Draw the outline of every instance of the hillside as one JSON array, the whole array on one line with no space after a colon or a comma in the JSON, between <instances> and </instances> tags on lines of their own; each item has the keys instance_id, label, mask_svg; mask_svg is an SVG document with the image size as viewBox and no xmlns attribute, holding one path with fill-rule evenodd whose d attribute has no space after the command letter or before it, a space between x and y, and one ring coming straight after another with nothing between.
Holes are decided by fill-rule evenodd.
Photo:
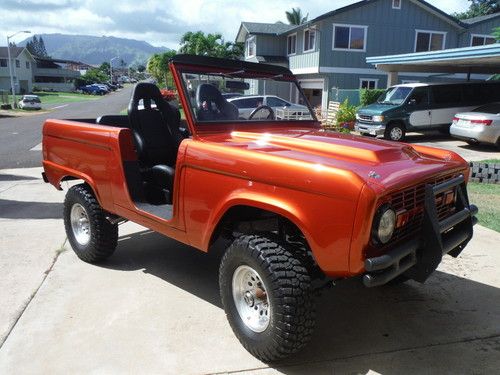
<instances>
[{"instance_id":1,"label":"hillside","mask_svg":"<svg viewBox=\"0 0 500 375\"><path fill-rule=\"evenodd\" d=\"M100 37L84 35L46 34L37 34L37 36L42 36L48 53L51 57L56 58L72 60L84 62L90 64L100 64L105 61L109 61L113 57L118 56L125 61L127 65L139 63L144 64L152 54L168 51L167 47L155 47L145 41L105 36ZM18 44L20 46L25 46L27 42L32 39L31 37ZM115 59L115 63L119 63Z\"/></svg>"}]
</instances>

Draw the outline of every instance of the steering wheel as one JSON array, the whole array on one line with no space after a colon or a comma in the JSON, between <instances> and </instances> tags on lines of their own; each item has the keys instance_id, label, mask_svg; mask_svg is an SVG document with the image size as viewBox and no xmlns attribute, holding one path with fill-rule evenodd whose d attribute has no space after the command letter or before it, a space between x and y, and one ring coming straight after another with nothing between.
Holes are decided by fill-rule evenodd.
<instances>
[{"instance_id":1,"label":"steering wheel","mask_svg":"<svg viewBox=\"0 0 500 375\"><path fill-rule=\"evenodd\" d=\"M267 119L275 119L275 114L273 110L270 106L266 105L260 105L251 112L248 118L248 120L252 120L253 118L259 111L264 110L264 109L269 111L269 116L268 114Z\"/></svg>"}]
</instances>

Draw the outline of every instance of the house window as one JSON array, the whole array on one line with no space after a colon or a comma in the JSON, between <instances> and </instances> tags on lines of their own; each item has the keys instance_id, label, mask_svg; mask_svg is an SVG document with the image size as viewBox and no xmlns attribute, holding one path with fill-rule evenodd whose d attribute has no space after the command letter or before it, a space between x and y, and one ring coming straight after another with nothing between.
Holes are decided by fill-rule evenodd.
<instances>
[{"instance_id":1,"label":"house window","mask_svg":"<svg viewBox=\"0 0 500 375\"><path fill-rule=\"evenodd\" d=\"M295 33L296 34L292 34L287 37L287 55L294 55L296 52L296 48L297 34Z\"/></svg>"},{"instance_id":2,"label":"house window","mask_svg":"<svg viewBox=\"0 0 500 375\"><path fill-rule=\"evenodd\" d=\"M401 9L401 0L393 0L392 3L392 9Z\"/></svg>"},{"instance_id":3,"label":"house window","mask_svg":"<svg viewBox=\"0 0 500 375\"><path fill-rule=\"evenodd\" d=\"M333 50L345 50L358 51L362 52L366 51L366 46L367 26L357 25L353 25L333 24Z\"/></svg>"},{"instance_id":4,"label":"house window","mask_svg":"<svg viewBox=\"0 0 500 375\"><path fill-rule=\"evenodd\" d=\"M304 45L303 50L304 52L311 51L315 49L315 41L316 31L313 29L306 29L304 32Z\"/></svg>"},{"instance_id":5,"label":"house window","mask_svg":"<svg viewBox=\"0 0 500 375\"><path fill-rule=\"evenodd\" d=\"M484 35L472 34L471 37L471 46L479 46L493 44L497 41L496 40L493 36L488 35Z\"/></svg>"},{"instance_id":6,"label":"house window","mask_svg":"<svg viewBox=\"0 0 500 375\"><path fill-rule=\"evenodd\" d=\"M16 68L20 68L20 61L17 59L15 60Z\"/></svg>"},{"instance_id":7,"label":"house window","mask_svg":"<svg viewBox=\"0 0 500 375\"><path fill-rule=\"evenodd\" d=\"M29 61L27 61L25 62L26 66L26 69L30 69L30 65Z\"/></svg>"},{"instance_id":8,"label":"house window","mask_svg":"<svg viewBox=\"0 0 500 375\"><path fill-rule=\"evenodd\" d=\"M7 59L0 59L0 67L7 67Z\"/></svg>"},{"instance_id":9,"label":"house window","mask_svg":"<svg viewBox=\"0 0 500 375\"><path fill-rule=\"evenodd\" d=\"M440 50L444 49L446 34L445 32L431 31L426 31L416 30L415 52L423 52Z\"/></svg>"},{"instance_id":10,"label":"house window","mask_svg":"<svg viewBox=\"0 0 500 375\"><path fill-rule=\"evenodd\" d=\"M254 57L256 52L256 45L255 36L250 36L246 41L246 56L249 57Z\"/></svg>"},{"instance_id":11,"label":"house window","mask_svg":"<svg viewBox=\"0 0 500 375\"><path fill-rule=\"evenodd\" d=\"M360 84L359 88L362 89L376 89L378 85L378 79L360 78Z\"/></svg>"}]
</instances>

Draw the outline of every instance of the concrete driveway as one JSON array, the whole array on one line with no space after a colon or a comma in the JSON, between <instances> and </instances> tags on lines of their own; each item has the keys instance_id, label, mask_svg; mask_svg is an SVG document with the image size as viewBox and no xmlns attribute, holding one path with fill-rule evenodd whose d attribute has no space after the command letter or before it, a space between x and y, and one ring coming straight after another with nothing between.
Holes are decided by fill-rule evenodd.
<instances>
[{"instance_id":1,"label":"concrete driveway","mask_svg":"<svg viewBox=\"0 0 500 375\"><path fill-rule=\"evenodd\" d=\"M0 327L0 374L88 374L142 373L155 374L198 374L239 372L257 374L330 374L359 373L404 374L439 373L495 374L500 366L500 254L498 250L500 234L478 226L473 240L458 259L447 258L424 286L413 282L401 286L365 289L357 279L341 282L318 298L318 324L312 341L306 349L289 360L271 367L255 359L244 350L232 333L220 303L217 280L218 256L202 253L131 223L120 226L120 241L116 252L105 264L91 265L80 261L64 242L64 230L60 217L63 192L58 192L38 179L40 168L0 171L0 226L1 230Z\"/></svg>"},{"instance_id":2,"label":"concrete driveway","mask_svg":"<svg viewBox=\"0 0 500 375\"><path fill-rule=\"evenodd\" d=\"M449 135L444 135L438 132L429 132L427 133L408 133L405 141L409 143L441 148L456 152L468 161L477 161L489 159L500 159L500 150L492 145L486 145L482 144L478 145L470 145L463 141L453 138Z\"/></svg>"}]
</instances>

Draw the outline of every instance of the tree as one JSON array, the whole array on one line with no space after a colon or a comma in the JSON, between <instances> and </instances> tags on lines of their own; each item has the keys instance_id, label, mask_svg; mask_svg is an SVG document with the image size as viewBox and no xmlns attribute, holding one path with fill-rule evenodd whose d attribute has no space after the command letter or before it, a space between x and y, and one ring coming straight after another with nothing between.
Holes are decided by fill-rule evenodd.
<instances>
[{"instance_id":1,"label":"tree","mask_svg":"<svg viewBox=\"0 0 500 375\"><path fill-rule=\"evenodd\" d=\"M172 50L166 52L152 55L148 60L146 69L156 80L160 85L164 85L169 86L169 80L171 85L171 78L169 66L169 60L178 53Z\"/></svg>"},{"instance_id":2,"label":"tree","mask_svg":"<svg viewBox=\"0 0 500 375\"><path fill-rule=\"evenodd\" d=\"M92 68L87 71L84 75L80 77L76 80L75 84L77 87L94 83L103 83L109 81L109 69L107 73L106 74L100 68ZM102 67L105 63L104 63L100 66Z\"/></svg>"},{"instance_id":3,"label":"tree","mask_svg":"<svg viewBox=\"0 0 500 375\"><path fill-rule=\"evenodd\" d=\"M493 36L496 38L497 42L500 42L500 27L497 27L493 29Z\"/></svg>"},{"instance_id":4,"label":"tree","mask_svg":"<svg viewBox=\"0 0 500 375\"><path fill-rule=\"evenodd\" d=\"M300 25L306 22L307 22L308 17L308 13L304 18L302 15L301 9L299 8L292 8L291 12L290 10L285 12L287 20L288 20L289 24L294 25Z\"/></svg>"},{"instance_id":5,"label":"tree","mask_svg":"<svg viewBox=\"0 0 500 375\"><path fill-rule=\"evenodd\" d=\"M49 57L42 37L38 38L35 34L30 42L29 40L26 46L26 47L31 54L38 57Z\"/></svg>"},{"instance_id":6,"label":"tree","mask_svg":"<svg viewBox=\"0 0 500 375\"><path fill-rule=\"evenodd\" d=\"M453 16L459 19L466 19L486 15L495 13L500 12L500 0L468 0L470 3L469 9L464 12L460 13L454 13Z\"/></svg>"},{"instance_id":7,"label":"tree","mask_svg":"<svg viewBox=\"0 0 500 375\"><path fill-rule=\"evenodd\" d=\"M242 56L244 48L243 43L235 42L237 43L225 42L221 34L219 33L206 35L201 31L196 32L188 32L183 35L180 41L181 47L179 52L189 54L226 58L233 59L238 59Z\"/></svg>"}]
</instances>

